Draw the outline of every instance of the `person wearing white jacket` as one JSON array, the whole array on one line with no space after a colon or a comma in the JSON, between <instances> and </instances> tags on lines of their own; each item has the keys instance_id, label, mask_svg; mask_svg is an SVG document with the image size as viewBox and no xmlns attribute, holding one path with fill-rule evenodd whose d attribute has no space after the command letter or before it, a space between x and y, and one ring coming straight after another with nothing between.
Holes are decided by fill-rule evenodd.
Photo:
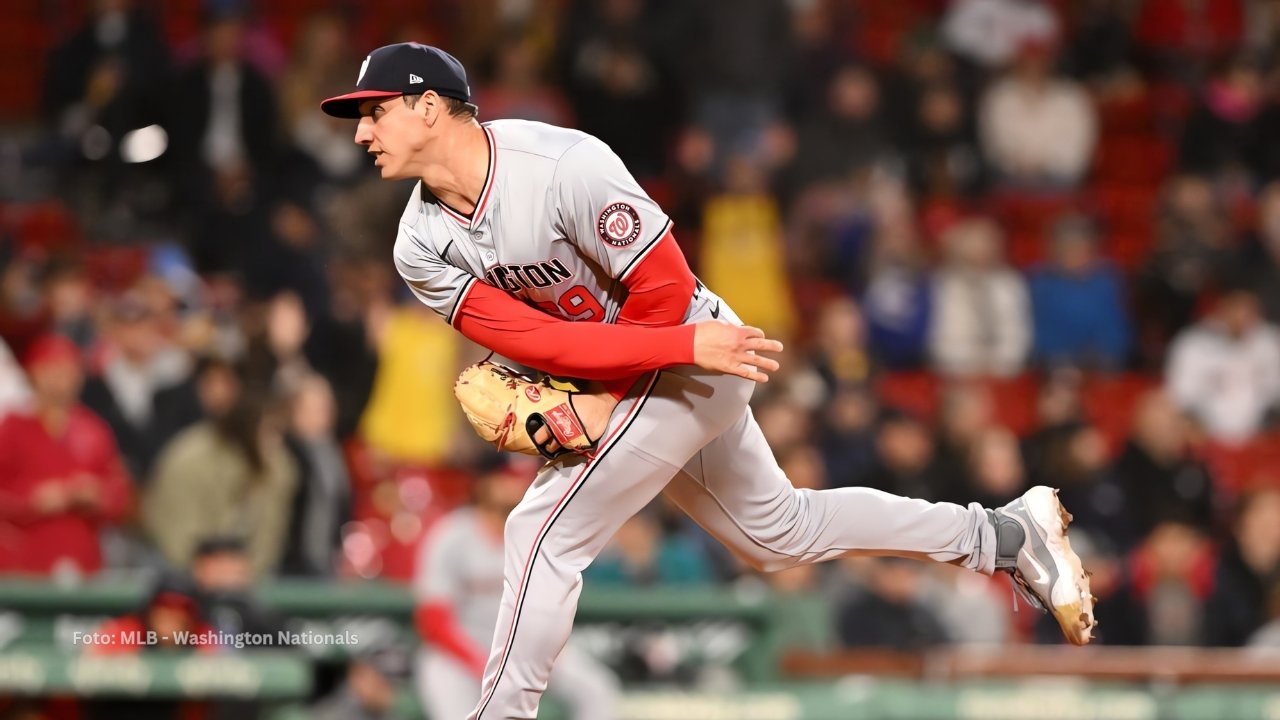
<instances>
[{"instance_id":1,"label":"person wearing white jacket","mask_svg":"<svg viewBox=\"0 0 1280 720\"><path fill-rule=\"evenodd\" d=\"M933 277L933 308L928 343L933 368L945 374L963 376L1012 376L1022 371L1030 348L1032 337L1029 294L1022 276L1007 265L1003 257L1001 231L995 223L986 219L970 219L957 224L942 235L945 260Z\"/></svg>"},{"instance_id":2,"label":"person wearing white jacket","mask_svg":"<svg viewBox=\"0 0 1280 720\"><path fill-rule=\"evenodd\" d=\"M1052 74L1053 52L1051 41L1032 39L1021 48L1013 71L990 87L981 100L979 110L979 132L982 151L1004 185L1019 189L1034 190L1057 190L1075 188L1089 169L1097 137L1097 113L1086 91L1076 81Z\"/></svg>"}]
</instances>

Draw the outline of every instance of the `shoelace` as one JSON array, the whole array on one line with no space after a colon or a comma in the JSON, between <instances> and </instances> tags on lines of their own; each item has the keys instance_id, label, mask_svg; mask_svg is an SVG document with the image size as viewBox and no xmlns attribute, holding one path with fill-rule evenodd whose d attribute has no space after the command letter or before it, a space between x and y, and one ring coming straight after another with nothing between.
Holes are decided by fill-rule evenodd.
<instances>
[{"instance_id":1,"label":"shoelace","mask_svg":"<svg viewBox=\"0 0 1280 720\"><path fill-rule=\"evenodd\" d=\"M1044 604L1034 593L1029 587L1026 582L1016 570L1010 572L1011 583L1014 593L1012 598L1013 606L1013 610L1016 614L1019 610L1018 599L1021 596L1024 602L1034 609L1038 609L1043 612L1048 612Z\"/></svg>"}]
</instances>

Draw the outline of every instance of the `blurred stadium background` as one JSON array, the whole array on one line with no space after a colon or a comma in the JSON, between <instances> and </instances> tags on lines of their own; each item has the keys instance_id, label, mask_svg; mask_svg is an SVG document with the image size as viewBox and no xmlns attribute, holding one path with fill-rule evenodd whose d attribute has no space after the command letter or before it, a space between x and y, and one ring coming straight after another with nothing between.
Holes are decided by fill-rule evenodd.
<instances>
[{"instance_id":1,"label":"blurred stadium background","mask_svg":"<svg viewBox=\"0 0 1280 720\"><path fill-rule=\"evenodd\" d=\"M1280 709L1280 244L1280 1L1249 0L6 0L0 24L0 600L0 718L421 718L410 662L432 629L412 590L422 537L487 479L531 473L488 452L462 422L449 391L456 371L483 354L415 303L396 278L388 255L408 187L379 183L345 123L321 115L318 100L352 86L363 53L388 41L417 40L445 47L467 63L482 120L515 116L578 127L607 141L672 217L690 263L746 320L789 342L783 373L758 392L753 407L781 463L798 487L867 485L922 498L1002 503L1034 483L1061 486L1100 601L1097 646L1064 648L1052 621L1013 606L1008 582L904 562L846 561L759 577L661 502L628 524L590 572L573 643L611 669L623 686L619 718L810 720L821 718L1280 718ZM139 647L126 632L158 628L292 636L291 646ZM548 699L544 717L570 718L565 702Z\"/></svg>"}]
</instances>

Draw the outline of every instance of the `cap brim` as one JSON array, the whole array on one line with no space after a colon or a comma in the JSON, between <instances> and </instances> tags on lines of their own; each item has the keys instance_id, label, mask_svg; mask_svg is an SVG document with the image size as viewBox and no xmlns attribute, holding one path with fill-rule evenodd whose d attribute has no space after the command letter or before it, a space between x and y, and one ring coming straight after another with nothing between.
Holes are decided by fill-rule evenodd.
<instances>
[{"instance_id":1,"label":"cap brim","mask_svg":"<svg viewBox=\"0 0 1280 720\"><path fill-rule=\"evenodd\" d=\"M392 91L362 90L322 100L321 107L322 111L331 116L340 118L357 119L361 117L359 106L363 101L371 99L385 99L400 96L404 93Z\"/></svg>"}]
</instances>

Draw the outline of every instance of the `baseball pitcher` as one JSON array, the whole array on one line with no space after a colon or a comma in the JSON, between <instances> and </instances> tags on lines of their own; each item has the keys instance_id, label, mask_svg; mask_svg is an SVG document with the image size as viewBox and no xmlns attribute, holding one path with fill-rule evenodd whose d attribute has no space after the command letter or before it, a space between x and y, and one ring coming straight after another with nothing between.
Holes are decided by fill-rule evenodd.
<instances>
[{"instance_id":1,"label":"baseball pitcher","mask_svg":"<svg viewBox=\"0 0 1280 720\"><path fill-rule=\"evenodd\" d=\"M573 622L583 571L622 523L662 492L753 567L768 571L854 554L903 556L950 563L988 574L1005 570L1029 602L1053 613L1070 642L1087 644L1094 622L1089 581L1065 533L1070 517L1051 488L1037 487L1003 509L925 502L858 487L817 491L794 488L777 465L747 405L755 386L779 365L763 353L780 351L782 345L740 322L731 308L693 276L672 234L671 221L645 193L605 143L578 131L520 120L478 122L464 68L454 57L434 47L407 42L376 49L362 62L354 92L323 101L325 113L358 120L354 141L368 150L385 180L417 179L401 220L394 252L395 266L417 297L468 338L518 363L554 376L595 382L580 389L529 379L487 362L465 370L454 390L478 432L501 448L551 457L507 521L504 533L505 578L501 609L485 667L482 693L468 720L532 719Z\"/></svg>"}]
</instances>

